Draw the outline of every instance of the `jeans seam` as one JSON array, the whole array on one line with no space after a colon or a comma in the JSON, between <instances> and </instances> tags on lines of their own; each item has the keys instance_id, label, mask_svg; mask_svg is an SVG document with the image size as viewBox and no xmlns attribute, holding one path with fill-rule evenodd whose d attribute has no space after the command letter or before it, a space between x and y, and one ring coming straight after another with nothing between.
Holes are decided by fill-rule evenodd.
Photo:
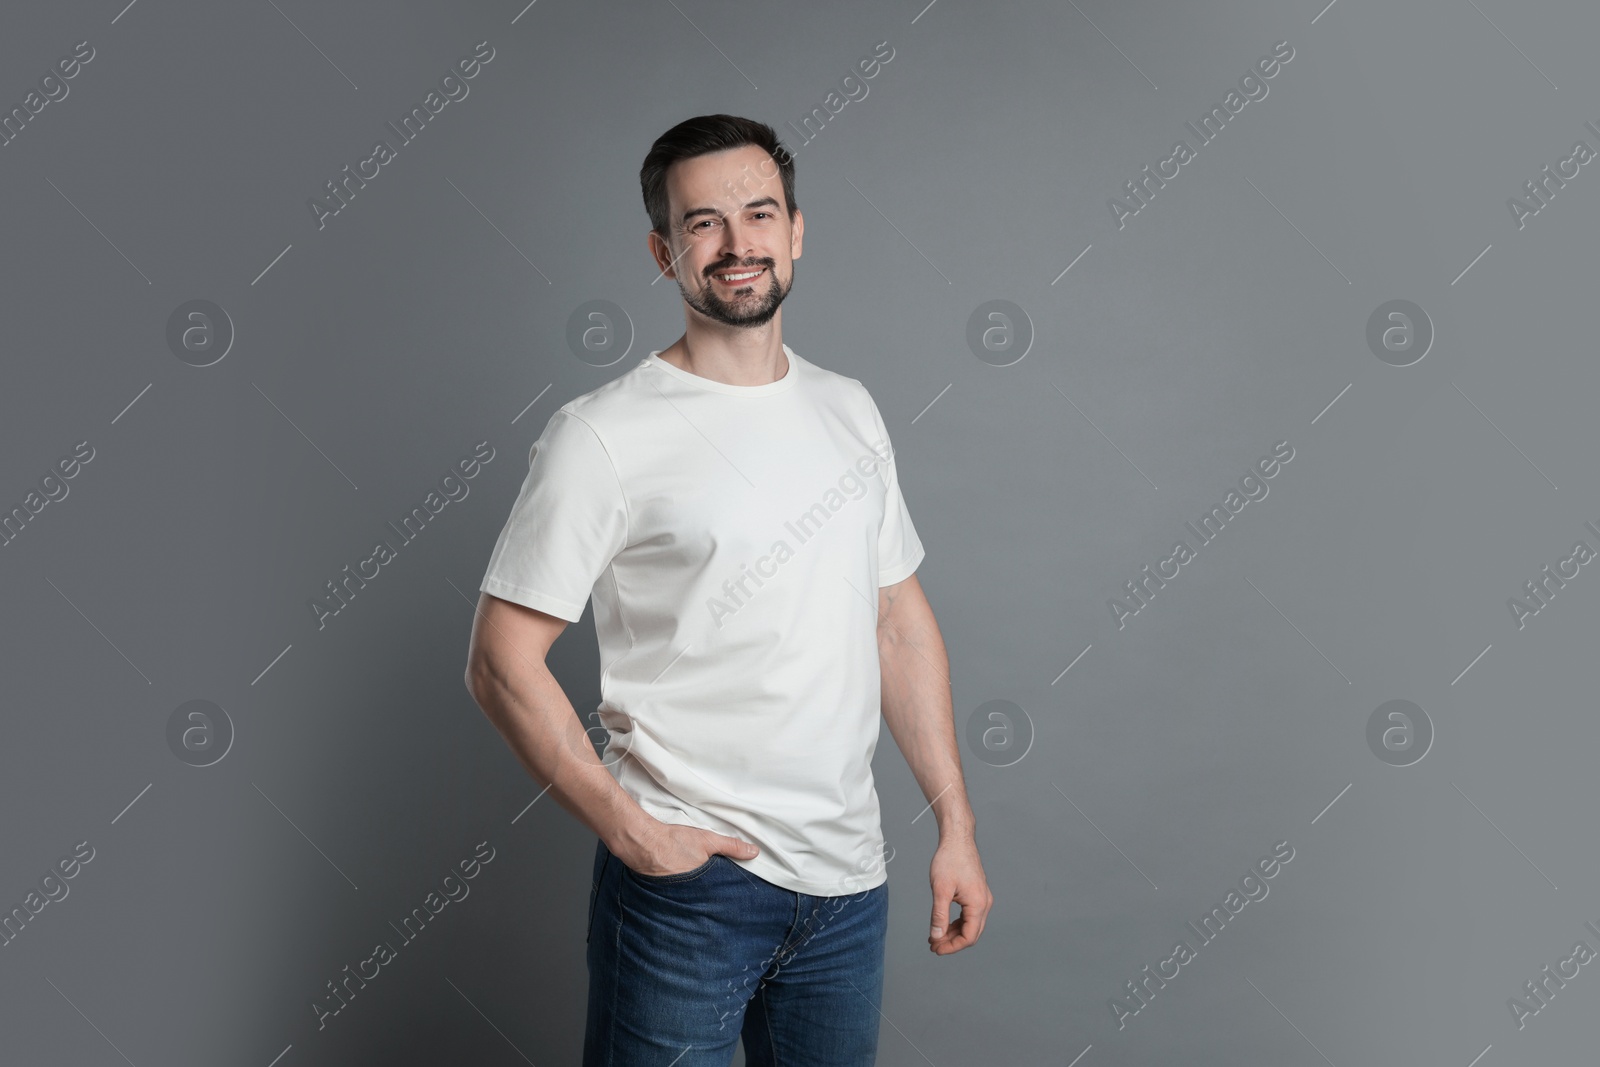
<instances>
[{"instance_id":1,"label":"jeans seam","mask_svg":"<svg viewBox=\"0 0 1600 1067\"><path fill-rule=\"evenodd\" d=\"M586 945L592 937L593 925L598 903L599 888L612 857L610 851L606 849L603 856L600 872L593 882L588 922L586 933Z\"/></svg>"},{"instance_id":2,"label":"jeans seam","mask_svg":"<svg viewBox=\"0 0 1600 1067\"><path fill-rule=\"evenodd\" d=\"M772 1067L781 1067L776 1050L776 1044L769 1006L769 997L763 996L761 1006L767 1034Z\"/></svg>"},{"instance_id":3,"label":"jeans seam","mask_svg":"<svg viewBox=\"0 0 1600 1067\"><path fill-rule=\"evenodd\" d=\"M625 917L625 908L619 886L617 901L617 921L613 937L613 951L611 973L610 1005L607 1014L607 1025L605 1067L611 1067L615 1058L618 993L621 980L621 951L620 947L622 927Z\"/></svg>"}]
</instances>

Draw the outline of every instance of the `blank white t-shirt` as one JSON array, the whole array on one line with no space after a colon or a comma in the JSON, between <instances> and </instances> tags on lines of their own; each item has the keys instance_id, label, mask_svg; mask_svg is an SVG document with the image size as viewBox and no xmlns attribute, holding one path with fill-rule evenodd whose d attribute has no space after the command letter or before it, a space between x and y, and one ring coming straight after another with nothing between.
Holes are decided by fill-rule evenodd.
<instances>
[{"instance_id":1,"label":"blank white t-shirt","mask_svg":"<svg viewBox=\"0 0 1600 1067\"><path fill-rule=\"evenodd\" d=\"M530 468L492 554L481 591L575 622L592 594L602 673L597 718L623 755L608 766L621 787L654 817L753 841L762 853L738 864L772 883L815 896L860 892L885 882L880 812L871 769L881 712L876 591L910 577L925 555L899 488L891 445L878 408L862 383L803 360L785 345L788 368L782 379L755 387L725 384L678 369L654 351L622 376L561 406L530 451Z\"/></svg>"}]
</instances>

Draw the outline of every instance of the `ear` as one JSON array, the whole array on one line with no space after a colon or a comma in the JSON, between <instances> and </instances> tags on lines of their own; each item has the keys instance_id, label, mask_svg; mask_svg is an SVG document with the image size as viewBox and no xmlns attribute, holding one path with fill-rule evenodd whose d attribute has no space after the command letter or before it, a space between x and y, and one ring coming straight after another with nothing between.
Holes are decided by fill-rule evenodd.
<instances>
[{"instance_id":1,"label":"ear","mask_svg":"<svg viewBox=\"0 0 1600 1067\"><path fill-rule=\"evenodd\" d=\"M667 243L657 232L652 229L647 234L647 248L659 272L670 278L675 278L671 248Z\"/></svg>"}]
</instances>

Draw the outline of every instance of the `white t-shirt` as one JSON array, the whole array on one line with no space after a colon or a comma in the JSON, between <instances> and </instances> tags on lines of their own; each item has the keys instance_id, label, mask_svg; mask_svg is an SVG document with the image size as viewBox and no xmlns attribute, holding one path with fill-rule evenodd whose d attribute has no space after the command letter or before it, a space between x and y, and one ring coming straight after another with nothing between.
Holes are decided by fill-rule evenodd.
<instances>
[{"instance_id":1,"label":"white t-shirt","mask_svg":"<svg viewBox=\"0 0 1600 1067\"><path fill-rule=\"evenodd\" d=\"M624 754L608 766L621 787L652 816L753 841L762 853L738 864L772 883L814 896L856 893L885 882L880 812L871 769L881 714L876 590L909 578L925 555L902 497L886 427L863 384L803 360L785 345L788 368L782 379L755 387L725 384L678 369L654 351L622 376L561 406L530 451L530 468L489 562L481 591L576 622L592 593L602 673L597 719Z\"/></svg>"}]
</instances>

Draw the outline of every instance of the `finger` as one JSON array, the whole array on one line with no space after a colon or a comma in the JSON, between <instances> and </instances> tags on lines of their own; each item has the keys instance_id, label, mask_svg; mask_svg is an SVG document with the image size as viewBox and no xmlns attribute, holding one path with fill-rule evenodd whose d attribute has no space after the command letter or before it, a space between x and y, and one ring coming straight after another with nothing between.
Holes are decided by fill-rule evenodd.
<instances>
[{"instance_id":1,"label":"finger","mask_svg":"<svg viewBox=\"0 0 1600 1067\"><path fill-rule=\"evenodd\" d=\"M949 935L935 946L935 951L942 955L959 951L976 942L981 936L992 901L986 892L981 902L968 904L967 900L974 894L959 886L954 893L954 899L961 907L961 913L949 928Z\"/></svg>"},{"instance_id":2,"label":"finger","mask_svg":"<svg viewBox=\"0 0 1600 1067\"><path fill-rule=\"evenodd\" d=\"M987 891L987 886L980 883L976 895L978 899L969 906L963 901L963 928L970 936L969 943L975 942L981 937L993 905L993 894Z\"/></svg>"},{"instance_id":3,"label":"finger","mask_svg":"<svg viewBox=\"0 0 1600 1067\"><path fill-rule=\"evenodd\" d=\"M929 936L930 942L937 942L944 938L950 923L949 917L952 893L948 887L935 886Z\"/></svg>"},{"instance_id":4,"label":"finger","mask_svg":"<svg viewBox=\"0 0 1600 1067\"><path fill-rule=\"evenodd\" d=\"M713 851L743 859L752 859L761 852L758 847L752 843L736 838L707 831L712 839Z\"/></svg>"},{"instance_id":5,"label":"finger","mask_svg":"<svg viewBox=\"0 0 1600 1067\"><path fill-rule=\"evenodd\" d=\"M942 938L932 942L930 946L936 954L945 955L957 951L964 946L960 943L965 929L964 916L957 916L947 928L946 935Z\"/></svg>"},{"instance_id":6,"label":"finger","mask_svg":"<svg viewBox=\"0 0 1600 1067\"><path fill-rule=\"evenodd\" d=\"M954 897L962 907L963 927L972 934L972 939L976 940L986 923L986 919L992 908L992 896L986 892L973 893L958 889Z\"/></svg>"},{"instance_id":7,"label":"finger","mask_svg":"<svg viewBox=\"0 0 1600 1067\"><path fill-rule=\"evenodd\" d=\"M976 941L980 927L974 925L963 911L963 915L951 926L951 935L945 942L944 954L952 953L963 949Z\"/></svg>"}]
</instances>

